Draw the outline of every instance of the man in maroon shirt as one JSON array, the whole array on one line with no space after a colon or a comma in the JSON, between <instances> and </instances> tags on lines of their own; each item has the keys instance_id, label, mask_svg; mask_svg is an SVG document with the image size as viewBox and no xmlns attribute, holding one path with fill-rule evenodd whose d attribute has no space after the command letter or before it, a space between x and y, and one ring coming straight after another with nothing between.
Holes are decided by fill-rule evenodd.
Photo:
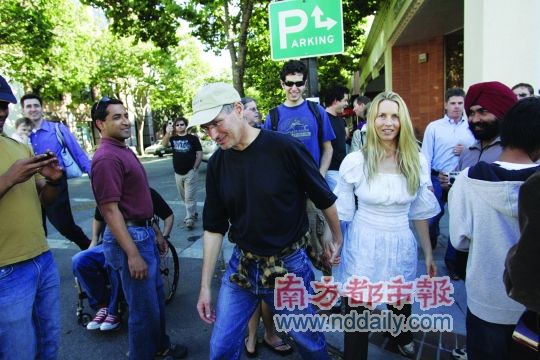
<instances>
[{"instance_id":1,"label":"man in maroon shirt","mask_svg":"<svg viewBox=\"0 0 540 360\"><path fill-rule=\"evenodd\" d=\"M101 143L92 160L92 187L97 204L107 224L103 237L103 248L107 265L112 269L113 275L120 278L125 297L130 310L128 324L129 360L143 360L152 359L157 355L172 359L180 359L187 356L187 347L170 343L165 330L165 321L163 285L159 271L159 254L152 225L153 210L149 185L144 168L131 150L125 145L124 140L130 137L130 123L127 111L120 100L104 98L92 106L92 121L101 133ZM160 248L167 245L160 243Z\"/></svg>"}]
</instances>

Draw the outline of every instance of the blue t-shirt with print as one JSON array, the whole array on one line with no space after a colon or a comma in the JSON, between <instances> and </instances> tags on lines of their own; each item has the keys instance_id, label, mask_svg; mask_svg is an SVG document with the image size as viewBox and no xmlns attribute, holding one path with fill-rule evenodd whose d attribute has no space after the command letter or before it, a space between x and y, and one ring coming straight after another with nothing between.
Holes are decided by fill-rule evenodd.
<instances>
[{"instance_id":1,"label":"blue t-shirt with print","mask_svg":"<svg viewBox=\"0 0 540 360\"><path fill-rule=\"evenodd\" d=\"M308 107L307 101L303 101L300 105L289 107L282 104L278 106L279 120L277 130L282 133L288 134L298 139L305 145L309 152L313 157L317 165L320 166L321 151L318 140L318 127L317 120ZM335 136L330 121L326 112L319 104L318 109L321 115L322 120L323 142L335 140ZM263 126L264 129L273 130L269 114Z\"/></svg>"}]
</instances>

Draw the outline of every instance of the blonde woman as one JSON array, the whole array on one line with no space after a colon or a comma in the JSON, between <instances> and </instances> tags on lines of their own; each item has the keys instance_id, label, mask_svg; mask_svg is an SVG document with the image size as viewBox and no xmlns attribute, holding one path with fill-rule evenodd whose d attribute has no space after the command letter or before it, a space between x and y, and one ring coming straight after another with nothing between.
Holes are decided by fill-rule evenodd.
<instances>
[{"instance_id":1,"label":"blonde woman","mask_svg":"<svg viewBox=\"0 0 540 360\"><path fill-rule=\"evenodd\" d=\"M344 242L339 269L336 277L343 285L353 276L367 277L371 283L387 282L401 274L407 282L416 279L417 259L417 247L415 238L409 227L409 220L413 220L425 258L427 275L435 276L436 271L430 243L427 220L441 211L436 199L430 188L430 175L426 160L419 151L407 106L397 93L385 92L378 95L373 101L367 115L367 141L361 150L347 155L340 167L338 184L335 190L338 199L336 203L340 220L351 221L348 236ZM368 332L345 332L345 359L367 359ZM399 351L405 356L411 357L416 353L411 332L405 332L395 337ZM411 304L406 305L400 310L392 306L385 295L382 300L395 315L402 314L408 317L411 313ZM353 307L346 301L347 310L361 313L367 308Z\"/></svg>"}]
</instances>

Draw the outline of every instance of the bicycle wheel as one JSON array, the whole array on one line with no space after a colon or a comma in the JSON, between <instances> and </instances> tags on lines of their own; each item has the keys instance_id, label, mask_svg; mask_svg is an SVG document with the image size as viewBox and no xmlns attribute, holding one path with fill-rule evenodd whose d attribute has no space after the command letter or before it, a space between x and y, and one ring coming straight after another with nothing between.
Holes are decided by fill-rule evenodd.
<instances>
[{"instance_id":1,"label":"bicycle wheel","mask_svg":"<svg viewBox=\"0 0 540 360\"><path fill-rule=\"evenodd\" d=\"M165 303L168 304L173 298L175 294L177 287L179 276L179 261L178 256L176 250L172 244L167 240L168 249L165 254L160 256L160 274L161 274L164 286Z\"/></svg>"}]
</instances>

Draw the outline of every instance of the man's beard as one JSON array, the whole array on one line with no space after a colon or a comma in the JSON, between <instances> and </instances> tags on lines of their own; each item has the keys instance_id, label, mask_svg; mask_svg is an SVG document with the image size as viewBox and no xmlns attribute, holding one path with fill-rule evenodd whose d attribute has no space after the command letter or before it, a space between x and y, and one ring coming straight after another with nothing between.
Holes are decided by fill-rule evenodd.
<instances>
[{"instance_id":1,"label":"man's beard","mask_svg":"<svg viewBox=\"0 0 540 360\"><path fill-rule=\"evenodd\" d=\"M469 123L469 128L473 135L476 139L482 141L491 140L497 137L500 131L499 127L500 125L498 120L494 122L482 122L474 124Z\"/></svg>"}]
</instances>

